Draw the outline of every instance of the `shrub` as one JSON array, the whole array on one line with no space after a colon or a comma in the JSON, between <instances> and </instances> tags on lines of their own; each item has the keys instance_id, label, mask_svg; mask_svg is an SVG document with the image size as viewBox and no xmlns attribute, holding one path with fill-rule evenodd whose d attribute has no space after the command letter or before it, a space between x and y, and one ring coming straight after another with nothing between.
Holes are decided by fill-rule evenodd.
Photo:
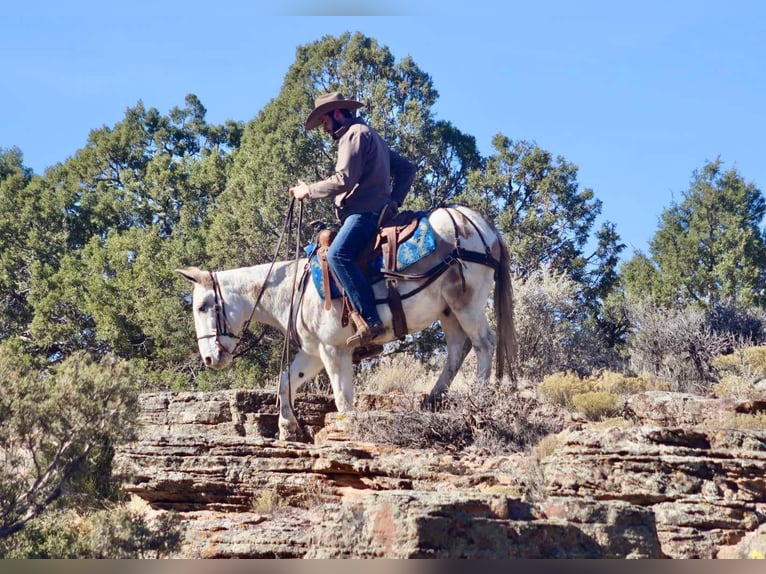
<instances>
[{"instance_id":1,"label":"shrub","mask_svg":"<svg viewBox=\"0 0 766 574\"><path fill-rule=\"evenodd\" d=\"M706 394L716 379L712 364L713 359L723 351L731 346L732 338L729 334L715 332L706 321L705 313L692 307L680 310L657 308L646 302L633 302L630 307L632 328L627 344L633 371L670 382L671 390Z\"/></svg>"},{"instance_id":2,"label":"shrub","mask_svg":"<svg viewBox=\"0 0 766 574\"><path fill-rule=\"evenodd\" d=\"M534 380L539 380L547 374L560 370L571 368L570 358L574 355L571 351L579 318L579 307L576 300L576 286L564 273L557 274L546 268L541 268L522 280L517 280L514 284L515 320L517 333L519 370L521 376Z\"/></svg>"},{"instance_id":3,"label":"shrub","mask_svg":"<svg viewBox=\"0 0 766 574\"><path fill-rule=\"evenodd\" d=\"M651 390L669 390L670 386L667 382L644 376L631 376L611 371L604 371L592 380L593 389L620 395L627 395L634 394Z\"/></svg>"},{"instance_id":4,"label":"shrub","mask_svg":"<svg viewBox=\"0 0 766 574\"><path fill-rule=\"evenodd\" d=\"M355 440L385 444L411 448L432 448L445 447L461 449L467 447L471 442L471 433L464 420L451 412L451 402L444 401L445 412L416 411L408 409L389 414L355 412L350 422L349 432Z\"/></svg>"},{"instance_id":5,"label":"shrub","mask_svg":"<svg viewBox=\"0 0 766 574\"><path fill-rule=\"evenodd\" d=\"M406 410L389 414L356 412L349 429L353 439L416 448L441 448L456 449L477 448L495 453L517 452L536 442L544 435L561 430L563 423L548 413L542 413L536 400L518 392L507 380L494 385L476 384L464 392L450 392L443 401L439 412Z\"/></svg>"},{"instance_id":6,"label":"shrub","mask_svg":"<svg viewBox=\"0 0 766 574\"><path fill-rule=\"evenodd\" d=\"M766 334L766 311L760 308L747 306L732 300L718 301L713 307L707 310L706 319L714 332L729 334L734 340L739 341L742 346L756 345L764 342Z\"/></svg>"},{"instance_id":7,"label":"shrub","mask_svg":"<svg viewBox=\"0 0 766 574\"><path fill-rule=\"evenodd\" d=\"M759 390L755 387L753 379L735 375L724 375L719 382L712 386L712 393L717 397L728 397L739 400L758 399L763 397L765 391Z\"/></svg>"},{"instance_id":8,"label":"shrub","mask_svg":"<svg viewBox=\"0 0 766 574\"><path fill-rule=\"evenodd\" d=\"M622 410L622 401L619 396L612 393L601 391L591 391L572 396L572 402L575 409L592 421L602 420L606 418L615 416Z\"/></svg>"},{"instance_id":9,"label":"shrub","mask_svg":"<svg viewBox=\"0 0 766 574\"><path fill-rule=\"evenodd\" d=\"M73 509L68 509L49 511L27 524L26 528L0 542L0 557L14 559L43 558L48 559L89 559L154 558L166 557L180 546L183 532L179 516L173 512L163 513L152 519L125 506L117 506L112 508L99 510L82 515Z\"/></svg>"},{"instance_id":10,"label":"shrub","mask_svg":"<svg viewBox=\"0 0 766 574\"><path fill-rule=\"evenodd\" d=\"M625 326L617 326L616 322L625 322L610 316L596 317L583 302L581 287L564 273L556 273L545 266L523 279L518 279L514 282L515 320L519 352L518 358L520 376L532 381L540 381L547 375L562 371L592 372L598 369L615 367L624 363L615 348L623 337L613 331L625 330Z\"/></svg>"},{"instance_id":11,"label":"shrub","mask_svg":"<svg viewBox=\"0 0 766 574\"><path fill-rule=\"evenodd\" d=\"M538 391L545 400L553 404L567 408L572 405L572 398L577 394L590 391L594 388L590 381L585 380L573 373L567 372L561 372L546 376L538 386Z\"/></svg>"},{"instance_id":12,"label":"shrub","mask_svg":"<svg viewBox=\"0 0 766 574\"><path fill-rule=\"evenodd\" d=\"M0 539L16 533L65 493L84 488L108 496L112 444L131 436L137 410L137 393L132 381L128 364L108 355L97 362L83 353L76 353L54 367L39 370L23 362L9 345L0 345L0 379L4 381L4 390L0 399Z\"/></svg>"},{"instance_id":13,"label":"shrub","mask_svg":"<svg viewBox=\"0 0 766 574\"><path fill-rule=\"evenodd\" d=\"M766 346L752 346L737 349L732 353L716 357L713 361L713 365L721 371L728 374L732 374L753 379L766 378Z\"/></svg>"}]
</instances>

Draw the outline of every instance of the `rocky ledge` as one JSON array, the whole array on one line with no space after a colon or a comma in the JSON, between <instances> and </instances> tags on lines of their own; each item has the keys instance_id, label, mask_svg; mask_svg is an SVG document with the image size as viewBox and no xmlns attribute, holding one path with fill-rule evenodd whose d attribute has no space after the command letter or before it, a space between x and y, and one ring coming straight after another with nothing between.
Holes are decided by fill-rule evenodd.
<instances>
[{"instance_id":1,"label":"rocky ledge","mask_svg":"<svg viewBox=\"0 0 766 574\"><path fill-rule=\"evenodd\" d=\"M404 448L351 440L346 432L353 415L338 416L330 396L302 395L295 403L308 442L277 441L274 394L255 391L227 391L208 393L156 393L143 395L138 437L117 450L113 467L127 492L144 500L156 512L177 511L182 517L186 537L177 557L394 558L748 558L766 555L766 430L740 430L721 427L722 413L757 412L766 405L703 398L675 393L650 392L631 397L625 405L633 423L608 428L570 419L546 450L499 456L480 452ZM357 407L382 417L397 417L390 397L361 395Z\"/></svg>"}]
</instances>

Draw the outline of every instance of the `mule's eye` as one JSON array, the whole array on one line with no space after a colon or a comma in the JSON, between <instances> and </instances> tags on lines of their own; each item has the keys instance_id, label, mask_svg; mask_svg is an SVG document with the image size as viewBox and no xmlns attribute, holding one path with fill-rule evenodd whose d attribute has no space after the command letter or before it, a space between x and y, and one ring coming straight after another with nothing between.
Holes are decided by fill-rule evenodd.
<instances>
[{"instance_id":1,"label":"mule's eye","mask_svg":"<svg viewBox=\"0 0 766 574\"><path fill-rule=\"evenodd\" d=\"M203 303L198 307L198 311L201 313L206 313L208 309L208 305L207 303Z\"/></svg>"}]
</instances>

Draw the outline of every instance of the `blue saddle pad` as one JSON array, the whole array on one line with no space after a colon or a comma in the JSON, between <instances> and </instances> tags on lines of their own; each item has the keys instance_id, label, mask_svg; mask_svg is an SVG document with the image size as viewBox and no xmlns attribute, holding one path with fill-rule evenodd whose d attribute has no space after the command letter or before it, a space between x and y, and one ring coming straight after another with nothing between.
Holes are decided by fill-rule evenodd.
<instances>
[{"instance_id":1,"label":"blue saddle pad","mask_svg":"<svg viewBox=\"0 0 766 574\"><path fill-rule=\"evenodd\" d=\"M397 253L397 270L400 271L419 261L436 250L437 239L429 222L427 215L422 215L417 227L411 237L399 245ZM325 300L321 266L319 259L315 252L316 245L312 242L304 248L310 259L309 263L311 275L315 286L321 298ZM383 256L381 255L369 261L368 266L368 275L372 284L383 279L381 272L384 266ZM340 292L332 276L330 282L331 299L340 298Z\"/></svg>"}]
</instances>

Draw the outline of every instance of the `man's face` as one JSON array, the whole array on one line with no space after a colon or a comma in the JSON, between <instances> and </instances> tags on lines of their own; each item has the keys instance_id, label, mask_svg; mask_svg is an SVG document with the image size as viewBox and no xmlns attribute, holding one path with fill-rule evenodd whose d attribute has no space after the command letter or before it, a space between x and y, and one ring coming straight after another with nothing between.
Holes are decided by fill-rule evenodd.
<instances>
[{"instance_id":1,"label":"man's face","mask_svg":"<svg viewBox=\"0 0 766 574\"><path fill-rule=\"evenodd\" d=\"M334 112L323 115L322 118L322 123L324 131L335 139L335 134L342 126L339 121L334 118Z\"/></svg>"}]
</instances>

